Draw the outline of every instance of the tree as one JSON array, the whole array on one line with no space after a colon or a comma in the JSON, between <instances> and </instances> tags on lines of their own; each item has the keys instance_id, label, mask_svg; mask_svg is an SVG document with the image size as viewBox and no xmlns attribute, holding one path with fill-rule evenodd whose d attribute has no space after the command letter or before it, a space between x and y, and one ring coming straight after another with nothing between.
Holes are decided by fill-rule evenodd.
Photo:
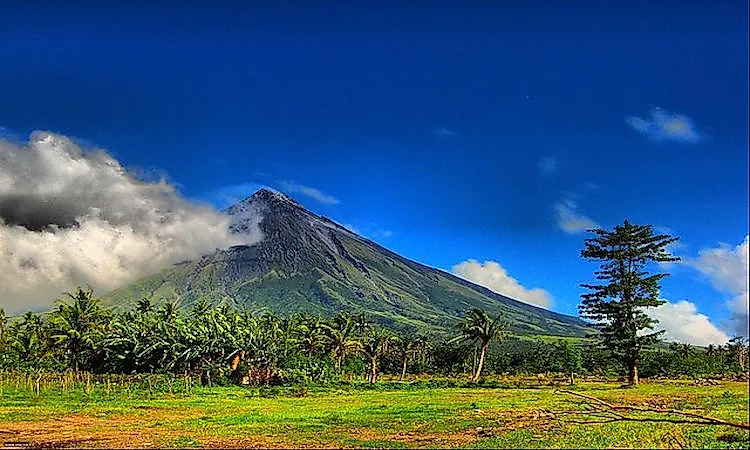
<instances>
[{"instance_id":1,"label":"tree","mask_svg":"<svg viewBox=\"0 0 750 450\"><path fill-rule=\"evenodd\" d=\"M425 349L426 341L423 337L404 334L404 335L395 337L393 340L395 350L402 364L402 370L398 381L403 381L407 371L407 364L410 358L414 357Z\"/></svg>"},{"instance_id":2,"label":"tree","mask_svg":"<svg viewBox=\"0 0 750 450\"><path fill-rule=\"evenodd\" d=\"M0 308L0 350L4 350L6 339L6 327L7 319L6 314L3 308Z\"/></svg>"},{"instance_id":3,"label":"tree","mask_svg":"<svg viewBox=\"0 0 750 450\"><path fill-rule=\"evenodd\" d=\"M574 380L575 373L580 372L581 369L582 357L580 348L570 344L569 342L562 340L559 342L554 344L555 358L554 362L557 370L564 372L568 375L570 385L574 384L575 378Z\"/></svg>"},{"instance_id":4,"label":"tree","mask_svg":"<svg viewBox=\"0 0 750 450\"><path fill-rule=\"evenodd\" d=\"M731 356L737 361L740 371L745 371L748 352L748 348L745 344L746 339L741 336L734 336L727 344L727 349Z\"/></svg>"},{"instance_id":5,"label":"tree","mask_svg":"<svg viewBox=\"0 0 750 450\"><path fill-rule=\"evenodd\" d=\"M361 344L356 335L359 320L353 317L347 312L341 312L329 323L324 325L332 355L336 362L337 371L341 371L342 364L345 357L359 350Z\"/></svg>"},{"instance_id":6,"label":"tree","mask_svg":"<svg viewBox=\"0 0 750 450\"><path fill-rule=\"evenodd\" d=\"M491 341L497 339L501 339L507 335L507 325L502 319L500 315L493 319L482 309L476 308L467 313L461 326L461 335L456 338L470 341L481 345L480 350L480 358L475 372L472 377L472 382L478 381L480 375L485 361L488 346Z\"/></svg>"},{"instance_id":7,"label":"tree","mask_svg":"<svg viewBox=\"0 0 750 450\"><path fill-rule=\"evenodd\" d=\"M388 346L392 339L391 335L385 328L373 328L363 340L361 348L361 352L367 357L370 363L370 371L368 379L371 384L375 383L378 373L377 367L378 361L388 350Z\"/></svg>"},{"instance_id":8,"label":"tree","mask_svg":"<svg viewBox=\"0 0 750 450\"><path fill-rule=\"evenodd\" d=\"M591 292L583 294L579 311L583 317L594 320L600 329L600 342L614 354L628 369L628 378L631 385L638 385L638 364L642 349L658 341L663 332L649 333L643 331L651 329L658 322L644 313L644 308L659 306L666 302L659 298L661 280L669 275L665 273L648 273L647 268L653 263L680 261L667 251L666 246L680 239L666 234L654 234L653 225L633 225L626 219L622 225L618 225L611 231L600 229L588 230L596 235L585 240L585 247L580 253L584 259L600 262L600 269L594 273L600 284L580 284Z\"/></svg>"},{"instance_id":9,"label":"tree","mask_svg":"<svg viewBox=\"0 0 750 450\"><path fill-rule=\"evenodd\" d=\"M74 371L79 371L87 356L91 356L97 339L101 337L105 321L106 312L99 305L99 300L95 298L91 289L85 290L78 288L74 294L69 293L65 294L71 302L59 301L57 308L50 316L50 323L52 327L51 339L62 348L69 367Z\"/></svg>"},{"instance_id":10,"label":"tree","mask_svg":"<svg viewBox=\"0 0 750 450\"><path fill-rule=\"evenodd\" d=\"M299 317L293 325L292 332L295 342L299 350L305 353L306 356L311 357L319 353L325 348L328 341L328 336L325 332L326 330L323 325L323 321L318 317Z\"/></svg>"},{"instance_id":11,"label":"tree","mask_svg":"<svg viewBox=\"0 0 750 450\"><path fill-rule=\"evenodd\" d=\"M148 298L143 298L137 301L136 309L139 313L144 314L144 315L149 313L153 310L153 306L151 302Z\"/></svg>"}]
</instances>

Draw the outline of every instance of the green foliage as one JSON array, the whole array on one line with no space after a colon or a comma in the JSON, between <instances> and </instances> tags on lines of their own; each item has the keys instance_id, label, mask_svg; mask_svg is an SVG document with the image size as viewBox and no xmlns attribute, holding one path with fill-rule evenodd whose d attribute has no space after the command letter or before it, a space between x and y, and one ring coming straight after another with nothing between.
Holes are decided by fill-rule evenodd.
<instances>
[{"instance_id":1,"label":"green foliage","mask_svg":"<svg viewBox=\"0 0 750 450\"><path fill-rule=\"evenodd\" d=\"M53 344L63 349L63 356L66 366L75 371L82 370L88 370L92 368L98 355L97 343L105 333L104 329L107 312L99 306L99 300L95 298L91 289L85 290L78 288L74 294L66 293L68 301L60 300L56 309L50 314L49 325L50 339Z\"/></svg>"}]
</instances>

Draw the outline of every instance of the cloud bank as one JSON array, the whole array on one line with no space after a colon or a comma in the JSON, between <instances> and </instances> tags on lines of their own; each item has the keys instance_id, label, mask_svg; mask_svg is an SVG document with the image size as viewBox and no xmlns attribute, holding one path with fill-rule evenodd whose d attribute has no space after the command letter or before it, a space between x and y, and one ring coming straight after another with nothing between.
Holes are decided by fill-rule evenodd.
<instances>
[{"instance_id":1,"label":"cloud bank","mask_svg":"<svg viewBox=\"0 0 750 450\"><path fill-rule=\"evenodd\" d=\"M526 289L502 267L496 261L487 261L480 263L474 259L470 259L452 267L452 272L460 277L478 284L498 293L532 305L544 308L549 310L552 300L552 296L545 290L540 288Z\"/></svg>"},{"instance_id":2,"label":"cloud bank","mask_svg":"<svg viewBox=\"0 0 750 450\"><path fill-rule=\"evenodd\" d=\"M692 119L682 114L669 112L657 107L651 110L646 118L631 116L626 117L625 121L631 128L655 141L667 141L669 140L690 143L698 143L702 138L701 134L698 132Z\"/></svg>"},{"instance_id":3,"label":"cloud bank","mask_svg":"<svg viewBox=\"0 0 750 450\"><path fill-rule=\"evenodd\" d=\"M727 306L731 314L730 325L730 331L736 335L747 336L749 319L748 314L749 303L748 280L748 248L750 236L746 235L744 241L733 248L727 244L722 244L717 247L700 250L697 258L684 258L685 263L699 271L710 279L715 289L728 295Z\"/></svg>"},{"instance_id":4,"label":"cloud bank","mask_svg":"<svg viewBox=\"0 0 750 450\"><path fill-rule=\"evenodd\" d=\"M48 307L61 293L78 285L90 285L100 294L180 261L192 259L230 245L256 243L261 237L259 229L241 236L229 232L229 218L207 206L193 203L180 196L173 186L163 179L155 182L144 181L125 169L118 161L102 150L85 151L66 137L46 132L34 132L27 143L17 144L0 139L0 307L11 313Z\"/></svg>"},{"instance_id":5,"label":"cloud bank","mask_svg":"<svg viewBox=\"0 0 750 450\"><path fill-rule=\"evenodd\" d=\"M713 324L706 315L698 313L696 304L683 300L676 303L668 302L657 307L646 308L645 312L654 319L660 320L653 331L665 330L663 338L667 341L686 343L701 346L706 346L710 344L721 345L726 343L729 339L727 335Z\"/></svg>"}]
</instances>

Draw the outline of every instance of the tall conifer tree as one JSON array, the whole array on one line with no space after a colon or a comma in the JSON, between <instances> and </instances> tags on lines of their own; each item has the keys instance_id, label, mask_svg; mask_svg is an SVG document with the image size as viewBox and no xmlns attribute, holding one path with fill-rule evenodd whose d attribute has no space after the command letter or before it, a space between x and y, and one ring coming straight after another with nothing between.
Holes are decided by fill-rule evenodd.
<instances>
[{"instance_id":1,"label":"tall conifer tree","mask_svg":"<svg viewBox=\"0 0 750 450\"><path fill-rule=\"evenodd\" d=\"M652 329L657 321L651 318L644 312L644 308L658 306L666 302L659 298L661 280L669 274L648 272L649 266L653 263L678 261L680 259L667 252L666 246L680 239L666 234L655 234L652 225L633 225L626 219L622 225L618 225L611 231L600 229L589 230L596 236L585 240L585 248L580 252L583 258L600 263L600 269L594 273L600 284L581 284L591 292L583 294L579 311L583 317L594 320L601 329L600 338L603 345L628 368L628 378L631 385L638 385L638 365L642 348L658 341L663 331L651 333L641 331Z\"/></svg>"}]
</instances>

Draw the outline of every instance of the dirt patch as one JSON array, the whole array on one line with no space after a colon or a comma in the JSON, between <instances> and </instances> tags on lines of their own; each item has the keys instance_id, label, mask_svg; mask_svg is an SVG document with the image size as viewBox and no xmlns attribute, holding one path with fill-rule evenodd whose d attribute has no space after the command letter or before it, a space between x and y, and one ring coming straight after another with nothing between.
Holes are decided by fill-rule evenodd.
<instances>
[{"instance_id":1,"label":"dirt patch","mask_svg":"<svg viewBox=\"0 0 750 450\"><path fill-rule=\"evenodd\" d=\"M150 410L146 413L135 416L124 416L108 418L101 418L85 415L71 415L31 422L6 423L2 437L3 441L11 441L24 442L40 448L94 447L146 447L155 446L154 442L163 437L167 437L173 434L166 426L154 427L147 424L158 421L173 420L193 417L198 414L179 414L172 410Z\"/></svg>"},{"instance_id":2,"label":"dirt patch","mask_svg":"<svg viewBox=\"0 0 750 450\"><path fill-rule=\"evenodd\" d=\"M288 442L282 436L268 435L259 435L250 437L240 437L229 439L218 439L212 438L200 439L201 444L207 448L272 448L276 449L289 448L341 448L340 446L312 444L308 445L299 442L293 443Z\"/></svg>"},{"instance_id":3,"label":"dirt patch","mask_svg":"<svg viewBox=\"0 0 750 450\"><path fill-rule=\"evenodd\" d=\"M467 430L452 432L441 432L421 431L418 429L393 433L383 433L370 429L349 429L345 430L336 430L336 432L340 432L350 439L355 439L361 441L389 441L410 444L411 446L433 448L452 448L470 445L476 442L482 436L474 430Z\"/></svg>"}]
</instances>

